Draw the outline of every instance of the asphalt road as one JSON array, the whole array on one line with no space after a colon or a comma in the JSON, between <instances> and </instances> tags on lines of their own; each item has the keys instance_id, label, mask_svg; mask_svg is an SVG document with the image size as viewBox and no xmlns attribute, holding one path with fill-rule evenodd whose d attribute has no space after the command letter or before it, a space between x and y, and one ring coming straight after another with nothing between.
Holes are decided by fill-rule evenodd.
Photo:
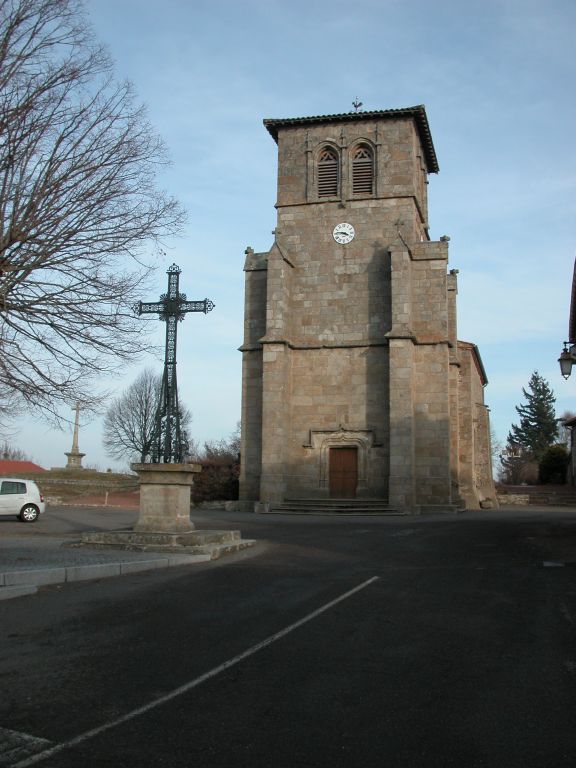
<instances>
[{"instance_id":1,"label":"asphalt road","mask_svg":"<svg viewBox=\"0 0 576 768\"><path fill-rule=\"evenodd\" d=\"M107 530L119 528L127 528L133 526L138 518L138 510L106 507L77 507L48 505L46 512L40 516L37 522L30 524L23 523L14 516L0 516L0 541L7 539L22 538L35 539L39 537L72 538L86 531Z\"/></svg>"},{"instance_id":2,"label":"asphalt road","mask_svg":"<svg viewBox=\"0 0 576 768\"><path fill-rule=\"evenodd\" d=\"M214 563L41 589L37 595L0 603L0 740L15 745L11 755L5 750L4 766L59 768L86 766L201 768L369 766L392 768L573 768L576 759L576 510L562 513L486 513L456 517L340 520L260 517L234 514L198 515L214 527L237 527L260 544L253 550ZM70 512L80 528L82 512Z\"/></svg>"}]
</instances>

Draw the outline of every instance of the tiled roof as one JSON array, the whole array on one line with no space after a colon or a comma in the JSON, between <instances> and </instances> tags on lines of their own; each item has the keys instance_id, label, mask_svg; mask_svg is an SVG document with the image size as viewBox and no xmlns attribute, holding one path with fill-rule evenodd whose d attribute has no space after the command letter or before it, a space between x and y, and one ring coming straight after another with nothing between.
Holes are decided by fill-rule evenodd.
<instances>
[{"instance_id":1,"label":"tiled roof","mask_svg":"<svg viewBox=\"0 0 576 768\"><path fill-rule=\"evenodd\" d=\"M44 468L30 461L4 460L0 460L0 474L6 476L10 475L16 477L20 476L24 473L35 472L45 472Z\"/></svg>"},{"instance_id":2,"label":"tiled roof","mask_svg":"<svg viewBox=\"0 0 576 768\"><path fill-rule=\"evenodd\" d=\"M376 118L392 119L409 117L415 120L423 147L425 151L428 169L429 173L437 173L439 168L424 105L419 105L411 107L398 109L381 110L366 112L355 112L318 116L278 119L266 119L262 122L277 143L278 137L278 130L283 127L300 126L333 122L355 122L363 120L370 120Z\"/></svg>"}]
</instances>

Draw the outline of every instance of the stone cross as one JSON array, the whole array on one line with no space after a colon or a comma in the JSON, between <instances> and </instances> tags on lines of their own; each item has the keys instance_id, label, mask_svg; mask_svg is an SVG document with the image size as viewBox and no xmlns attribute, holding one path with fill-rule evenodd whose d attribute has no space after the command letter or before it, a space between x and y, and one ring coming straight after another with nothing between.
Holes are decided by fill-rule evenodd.
<instances>
[{"instance_id":1,"label":"stone cross","mask_svg":"<svg viewBox=\"0 0 576 768\"><path fill-rule=\"evenodd\" d=\"M158 314L160 320L166 322L165 363L159 402L156 409L155 422L151 445L151 463L182 463L188 445L182 435L180 421L181 416L178 400L176 366L177 323L183 320L186 313L191 312L209 313L215 306L212 301L206 299L199 301L188 301L185 294L179 292L179 277L182 270L174 263L167 271L168 279L168 288L166 293L162 294L158 302L139 302L134 308L138 315L147 314Z\"/></svg>"},{"instance_id":2,"label":"stone cross","mask_svg":"<svg viewBox=\"0 0 576 768\"><path fill-rule=\"evenodd\" d=\"M82 468L81 463L82 459L86 454L79 452L79 416L81 408L80 403L77 401L75 407L71 410L75 411L75 423L73 435L73 439L71 451L65 454L68 458L66 469L78 468Z\"/></svg>"}]
</instances>

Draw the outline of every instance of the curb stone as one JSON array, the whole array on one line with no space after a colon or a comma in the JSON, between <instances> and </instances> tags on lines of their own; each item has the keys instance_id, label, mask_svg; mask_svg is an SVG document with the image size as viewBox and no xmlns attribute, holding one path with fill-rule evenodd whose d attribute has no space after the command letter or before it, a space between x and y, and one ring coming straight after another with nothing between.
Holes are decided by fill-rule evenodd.
<instances>
[{"instance_id":1,"label":"curb stone","mask_svg":"<svg viewBox=\"0 0 576 768\"><path fill-rule=\"evenodd\" d=\"M143 560L70 566L58 568L33 569L4 572L0 572L0 601L26 595L35 594L40 586L112 577L146 571L188 564L207 562L213 558L207 554L190 554Z\"/></svg>"}]
</instances>

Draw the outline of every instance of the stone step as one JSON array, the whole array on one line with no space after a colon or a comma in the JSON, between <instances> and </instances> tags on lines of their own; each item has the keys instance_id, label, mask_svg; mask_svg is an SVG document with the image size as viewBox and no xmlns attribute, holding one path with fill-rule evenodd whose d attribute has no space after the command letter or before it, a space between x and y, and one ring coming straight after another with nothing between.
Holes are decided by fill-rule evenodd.
<instances>
[{"instance_id":1,"label":"stone step","mask_svg":"<svg viewBox=\"0 0 576 768\"><path fill-rule=\"evenodd\" d=\"M196 555L208 557L207 559L214 560L226 554L232 554L248 548L256 544L256 540L248 539L239 539L232 541L217 543L216 542L185 546L162 545L156 544L147 545L145 544L126 546L121 547L122 549L130 551L139 551L160 554ZM89 545L104 548L115 548L119 549L119 546L113 547L106 545Z\"/></svg>"},{"instance_id":2,"label":"stone step","mask_svg":"<svg viewBox=\"0 0 576 768\"><path fill-rule=\"evenodd\" d=\"M200 554L209 555L212 560L217 559L223 555L232 554L256 545L256 540L246 539L241 539L233 542L220 544L210 544L194 547L194 554Z\"/></svg>"},{"instance_id":3,"label":"stone step","mask_svg":"<svg viewBox=\"0 0 576 768\"><path fill-rule=\"evenodd\" d=\"M405 515L405 513L389 505L386 501L374 499L289 499L280 504L273 504L264 512L268 514L305 514L328 515Z\"/></svg>"},{"instance_id":4,"label":"stone step","mask_svg":"<svg viewBox=\"0 0 576 768\"><path fill-rule=\"evenodd\" d=\"M321 505L342 506L356 505L371 506L379 506L384 505L388 506L388 502L384 499L364 498L326 498L322 499L314 498L300 498L296 499L288 498L281 503L293 505Z\"/></svg>"},{"instance_id":5,"label":"stone step","mask_svg":"<svg viewBox=\"0 0 576 768\"><path fill-rule=\"evenodd\" d=\"M214 543L217 544L234 542L241 539L241 534L239 530L194 530L183 532L150 532L128 531L92 532L82 534L82 543L89 544L129 546L133 545L187 547Z\"/></svg>"},{"instance_id":6,"label":"stone step","mask_svg":"<svg viewBox=\"0 0 576 768\"><path fill-rule=\"evenodd\" d=\"M95 532L83 534L80 542L72 545L78 547L116 549L157 553L208 555L212 559L253 546L256 542L250 539L242 539L240 531L236 530L196 530L187 532L145 532L129 531Z\"/></svg>"}]
</instances>

